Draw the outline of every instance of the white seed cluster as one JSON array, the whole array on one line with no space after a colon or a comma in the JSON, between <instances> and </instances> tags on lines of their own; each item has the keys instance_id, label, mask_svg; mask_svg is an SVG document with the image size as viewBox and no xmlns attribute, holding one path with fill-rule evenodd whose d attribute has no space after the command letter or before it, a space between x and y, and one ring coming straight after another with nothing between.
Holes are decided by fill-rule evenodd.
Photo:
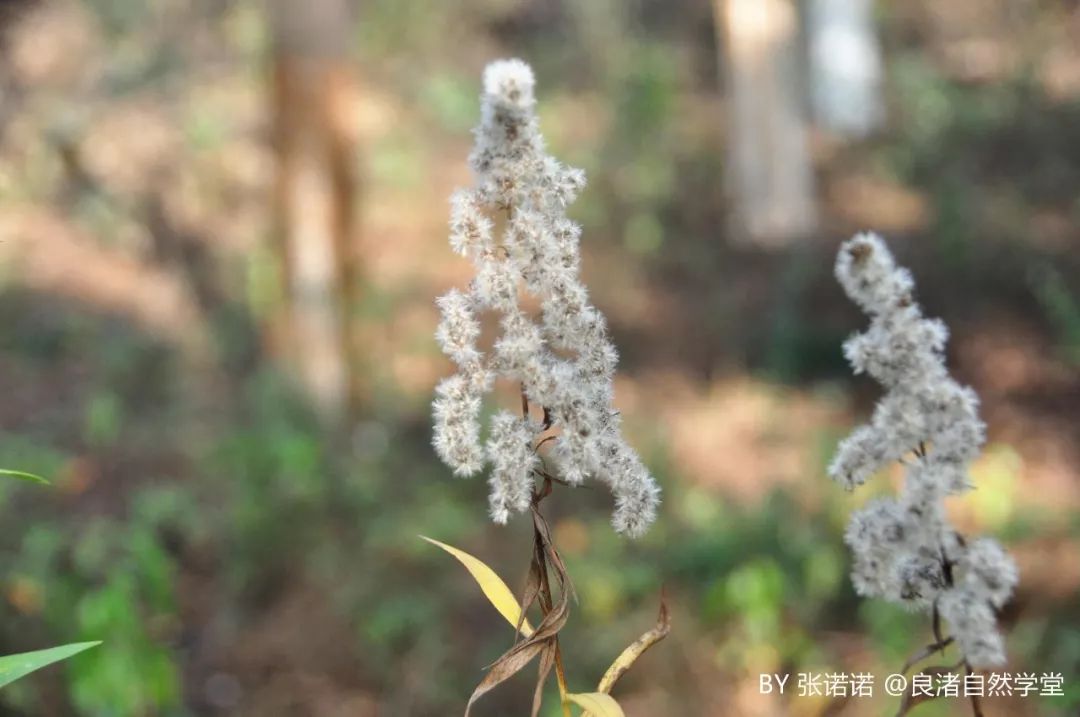
<instances>
[{"instance_id":1,"label":"white seed cluster","mask_svg":"<svg viewBox=\"0 0 1080 717\"><path fill-rule=\"evenodd\" d=\"M607 482L616 498L613 526L621 533L639 537L655 518L660 492L643 463L621 436L619 413L613 409L612 380L618 359L601 313L589 303L587 291L579 279L579 226L566 217L566 209L586 183L583 171L564 166L546 154L535 113L534 80L530 67L518 59L494 62L485 69L481 120L470 162L475 178L474 187L456 192L451 199L450 243L455 252L472 259L477 272L467 291L452 290L437 301L443 316L435 335L445 354L457 364L458 373L440 382L434 404L434 448L457 475L470 476L492 463L490 509L494 521L504 524L512 513L528 509L539 460L535 447L545 427L537 421L500 411L492 421L490 439L480 444L482 399L498 377L520 383L530 403L546 408L554 437L546 443L563 479L574 486L593 476ZM500 315L501 333L488 354L478 350L479 314L486 310ZM521 290L539 299L540 313L535 319L518 303Z\"/></svg>"},{"instance_id":2,"label":"white seed cluster","mask_svg":"<svg viewBox=\"0 0 1080 717\"><path fill-rule=\"evenodd\" d=\"M997 628L995 611L1007 602L1019 578L1015 564L996 542L987 538L967 543L946 521L944 498L970 489L968 467L983 445L985 427L978 415L978 398L970 388L959 386L946 371L943 353L948 331L942 321L925 318L914 299L912 274L896 265L885 243L875 234L859 234L841 246L834 271L849 297L871 318L870 328L845 342L844 351L856 374L866 372L887 389L868 425L858 428L840 444L829 469L830 476L850 490L893 461L902 461L907 468L900 496L876 500L852 515L845 538L854 554L853 583L860 595L879 597L917 609L936 609L947 622L965 659L974 667L998 666L1005 661L1004 642Z\"/></svg>"}]
</instances>

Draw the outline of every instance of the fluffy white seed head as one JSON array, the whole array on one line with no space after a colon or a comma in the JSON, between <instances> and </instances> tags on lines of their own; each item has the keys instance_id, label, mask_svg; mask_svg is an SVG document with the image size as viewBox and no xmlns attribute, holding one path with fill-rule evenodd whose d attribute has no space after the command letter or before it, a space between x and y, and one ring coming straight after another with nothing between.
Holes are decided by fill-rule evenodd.
<instances>
[{"instance_id":1,"label":"fluffy white seed head","mask_svg":"<svg viewBox=\"0 0 1080 717\"><path fill-rule=\"evenodd\" d=\"M957 567L964 585L974 593L984 596L992 606L999 609L1003 607L1010 597L1019 579L1018 571L1013 560L996 541L986 538L981 538L970 544L964 553Z\"/></svg>"},{"instance_id":2,"label":"fluffy white seed head","mask_svg":"<svg viewBox=\"0 0 1080 717\"><path fill-rule=\"evenodd\" d=\"M451 467L456 475L469 476L479 472L483 467L484 455L479 446L481 396L472 390L466 377L459 374L442 380L436 389L436 398L433 404L434 424L433 445L440 458Z\"/></svg>"},{"instance_id":3,"label":"fluffy white seed head","mask_svg":"<svg viewBox=\"0 0 1080 717\"><path fill-rule=\"evenodd\" d=\"M475 345L481 331L480 324L475 315L473 298L452 288L448 293L438 299L437 304L442 316L435 335L442 351L459 365L467 365L480 360L480 354Z\"/></svg>"},{"instance_id":4,"label":"fluffy white seed head","mask_svg":"<svg viewBox=\"0 0 1080 717\"><path fill-rule=\"evenodd\" d=\"M940 320L924 318L915 298L912 274L896 264L886 245L876 234L859 234L841 246L834 271L849 297L870 317L870 327L846 341L843 352L856 374L867 373L886 389L868 425L857 428L840 443L828 471L846 489L857 487L882 468L902 459L906 467L904 485L897 499L878 500L852 515L845 537L854 557L852 580L858 594L890 600L915 610L936 607L947 621L966 660L975 667L993 666L1004 662L1004 643L996 627L994 610L1006 604L1018 580L1015 564L995 541L984 538L967 544L946 520L944 498L970 489L969 465L978 455L985 440L985 427L978 414L978 400L973 390L955 383L945 367L944 350L949 331Z\"/></svg>"},{"instance_id":5,"label":"fluffy white seed head","mask_svg":"<svg viewBox=\"0 0 1080 717\"><path fill-rule=\"evenodd\" d=\"M997 627L995 614L984 594L965 585L945 592L937 603L941 616L948 624L960 650L969 664L975 668L989 668L1003 665L1006 660L1004 641Z\"/></svg>"},{"instance_id":6,"label":"fluffy white seed head","mask_svg":"<svg viewBox=\"0 0 1080 717\"><path fill-rule=\"evenodd\" d=\"M489 500L492 519L498 524L505 524L512 513L526 511L531 502L534 482L533 472L540 463L532 442L537 428L531 425L528 419L505 411L501 411L492 418L490 435L486 448L487 457L492 466L490 481L491 491Z\"/></svg>"},{"instance_id":7,"label":"fluffy white seed head","mask_svg":"<svg viewBox=\"0 0 1080 717\"><path fill-rule=\"evenodd\" d=\"M493 252L494 246L492 239L493 224L476 203L475 194L465 191L455 191L451 197L450 243L452 249L460 255L474 258Z\"/></svg>"},{"instance_id":8,"label":"fluffy white seed head","mask_svg":"<svg viewBox=\"0 0 1080 717\"><path fill-rule=\"evenodd\" d=\"M580 279L579 226L566 217L566 208L586 185L583 171L565 166L546 153L535 114L534 77L529 65L515 59L490 64L484 73L480 124L474 131L476 141L469 159L475 180L473 187L455 192L451 198L450 243L454 251L471 259L477 272L467 291L452 290L437 301L442 317L435 336L443 352L457 364L458 373L440 384L434 404L434 444L438 455L460 475L472 475L491 463L491 516L499 523L530 506L535 472L543 460L535 451L542 438L563 479L574 486L592 478L605 482L615 495L614 529L638 537L654 521L661 492L642 462L622 437L611 386L618 358L602 315L592 304ZM543 407L552 424L549 428L504 412L492 418L489 441L481 445L480 416L482 401L496 377L520 383L530 404ZM475 345L481 333L480 313L498 314L501 333L486 354ZM539 316L533 318L518 301L526 293L538 299Z\"/></svg>"},{"instance_id":9,"label":"fluffy white seed head","mask_svg":"<svg viewBox=\"0 0 1080 717\"><path fill-rule=\"evenodd\" d=\"M530 112L535 104L534 91L535 80L531 67L521 60L515 59L501 60L490 63L485 69L483 76L484 107L511 109L525 113Z\"/></svg>"}]
</instances>

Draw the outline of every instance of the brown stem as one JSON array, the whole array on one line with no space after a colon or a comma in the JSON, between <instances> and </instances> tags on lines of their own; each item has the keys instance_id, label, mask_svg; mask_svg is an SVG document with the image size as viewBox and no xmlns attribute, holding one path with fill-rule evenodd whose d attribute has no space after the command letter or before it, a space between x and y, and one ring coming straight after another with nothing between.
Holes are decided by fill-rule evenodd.
<instances>
[{"instance_id":1,"label":"brown stem","mask_svg":"<svg viewBox=\"0 0 1080 717\"><path fill-rule=\"evenodd\" d=\"M938 645L940 645L943 653L945 646L941 631L941 618L936 599L933 606L932 626L933 634Z\"/></svg>"},{"instance_id":2,"label":"brown stem","mask_svg":"<svg viewBox=\"0 0 1080 717\"><path fill-rule=\"evenodd\" d=\"M539 565L540 584L539 599L542 613L546 616L553 608L554 602L548 570L548 564L546 552L549 547L546 537L537 529L535 533L535 543L536 559ZM565 671L563 663L557 634L551 638L554 646L556 677L560 694L560 702L564 717L571 717L569 703L566 697L568 690L566 684ZM539 514L539 502L551 491L551 481L545 479L546 492L538 495L536 510Z\"/></svg>"},{"instance_id":3,"label":"brown stem","mask_svg":"<svg viewBox=\"0 0 1080 717\"><path fill-rule=\"evenodd\" d=\"M564 609L567 596L573 594L573 589L559 555L551 541L546 522L540 510L540 503L552 493L554 483L569 485L566 481L560 479L543 470L536 470L536 474L543 479L542 487L533 495L534 529L534 549L533 566L538 574L538 588L537 597L542 614L546 617L555 609L555 601L548 571L549 563L554 562L561 592L560 597ZM554 658L556 678L560 695L560 704L563 717L572 717L571 704L567 698L568 690L559 640L557 632L550 637ZM523 382L520 387L522 416L527 419L529 415L529 402ZM548 430L553 422L550 410L545 406L543 410L543 430ZM534 447L535 451L555 436L547 436ZM538 691L543 687L538 685Z\"/></svg>"},{"instance_id":4,"label":"brown stem","mask_svg":"<svg viewBox=\"0 0 1080 717\"><path fill-rule=\"evenodd\" d=\"M556 676L560 694L560 701L562 710L564 717L572 717L569 700L567 698L568 689L566 681L565 672L557 635L554 639L555 645L555 662Z\"/></svg>"},{"instance_id":5,"label":"brown stem","mask_svg":"<svg viewBox=\"0 0 1080 717\"><path fill-rule=\"evenodd\" d=\"M985 717L981 707L981 702L977 694L973 693L969 695L971 703L974 717ZM974 671L969 663L965 660L964 664L965 668L965 676L974 674Z\"/></svg>"}]
</instances>

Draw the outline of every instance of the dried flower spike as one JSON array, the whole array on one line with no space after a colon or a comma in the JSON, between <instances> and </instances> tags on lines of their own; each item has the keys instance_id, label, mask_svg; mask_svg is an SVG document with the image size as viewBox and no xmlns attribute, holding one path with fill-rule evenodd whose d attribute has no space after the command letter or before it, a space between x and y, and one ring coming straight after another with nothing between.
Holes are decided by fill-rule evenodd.
<instances>
[{"instance_id":1,"label":"dried flower spike","mask_svg":"<svg viewBox=\"0 0 1080 717\"><path fill-rule=\"evenodd\" d=\"M946 521L943 498L970 489L968 467L981 450L985 427L978 415L978 400L972 389L958 385L947 372L943 353L948 331L940 320L924 318L913 296L914 283L909 271L896 265L884 242L874 234L859 234L840 247L835 273L849 297L871 317L870 328L845 342L844 353L856 373L868 373L886 389L868 425L858 428L840 444L829 469L830 476L850 491L883 467L905 457L906 475L899 497L876 500L852 515L845 539L855 555L852 579L857 592L925 611L934 608L948 623L967 664L977 668L1004 664L1005 654L994 611L1008 600L1019 578L1014 562L995 541L986 538L967 543Z\"/></svg>"},{"instance_id":2,"label":"dried flower spike","mask_svg":"<svg viewBox=\"0 0 1080 717\"><path fill-rule=\"evenodd\" d=\"M640 536L654 520L661 492L637 455L621 436L618 413L613 408L612 380L618 359L601 313L589 303L587 291L579 279L579 228L564 212L586 183L583 171L564 166L545 152L535 113L534 76L528 65L516 59L491 63L484 72L481 119L470 161L475 180L472 188L457 191L451 198L450 243L453 250L473 261L477 272L467 291L451 290L437 302L443 316L435 335L444 353L456 363L458 372L440 383L434 405L434 446L441 459L459 475L469 476L492 464L490 508L494 521L504 524L512 513L527 510L538 466L537 447L541 434L553 429L553 439L546 442L564 480L575 485L595 477L609 484L616 501L613 526L629 536ZM481 444L480 416L483 398L498 377L520 383L529 402L545 408L551 427L501 411L493 418L488 442ZM490 352L483 353L475 346L480 334L479 313L486 311L500 315L501 333ZM530 316L518 301L522 290L540 300L539 317ZM496 238L497 220L502 232Z\"/></svg>"}]
</instances>

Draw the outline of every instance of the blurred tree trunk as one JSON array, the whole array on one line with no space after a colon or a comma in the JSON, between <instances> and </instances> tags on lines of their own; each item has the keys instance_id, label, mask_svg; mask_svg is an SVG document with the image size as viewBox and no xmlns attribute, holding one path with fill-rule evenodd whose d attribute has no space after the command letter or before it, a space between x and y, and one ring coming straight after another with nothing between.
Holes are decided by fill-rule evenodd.
<instances>
[{"instance_id":1,"label":"blurred tree trunk","mask_svg":"<svg viewBox=\"0 0 1080 717\"><path fill-rule=\"evenodd\" d=\"M842 136L858 138L868 135L882 123L884 115L881 93L882 59L873 23L873 0L809 0L807 21L809 41L812 97L815 118L820 125Z\"/></svg>"},{"instance_id":2,"label":"blurred tree trunk","mask_svg":"<svg viewBox=\"0 0 1080 717\"><path fill-rule=\"evenodd\" d=\"M358 398L351 316L357 279L353 251L358 180L356 169L357 140L351 114L355 85L347 50L353 25L349 0L309 0L301 4L290 0L268 0L273 32L273 129L277 168L275 203L277 248L282 273L285 308L277 329L286 353L322 414L333 423L349 416Z\"/></svg>"},{"instance_id":3,"label":"blurred tree trunk","mask_svg":"<svg viewBox=\"0 0 1080 717\"><path fill-rule=\"evenodd\" d=\"M760 243L778 245L814 231L817 223L813 172L806 141L806 125L796 57L798 30L797 15L793 0L713 0L722 71L727 86L729 191L733 201L735 235Z\"/></svg>"}]
</instances>

